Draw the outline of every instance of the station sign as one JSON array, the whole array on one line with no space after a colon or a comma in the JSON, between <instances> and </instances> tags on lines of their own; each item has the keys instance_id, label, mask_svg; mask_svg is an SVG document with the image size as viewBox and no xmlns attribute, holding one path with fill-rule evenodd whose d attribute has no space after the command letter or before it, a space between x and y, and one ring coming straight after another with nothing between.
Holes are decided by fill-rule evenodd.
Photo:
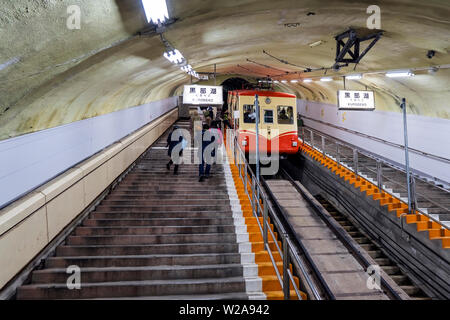
<instances>
[{"instance_id":1,"label":"station sign","mask_svg":"<svg viewBox=\"0 0 450 320\"><path fill-rule=\"evenodd\" d=\"M185 85L184 88L183 103L191 105L223 105L223 86L213 86L191 85Z\"/></svg>"},{"instance_id":2,"label":"station sign","mask_svg":"<svg viewBox=\"0 0 450 320\"><path fill-rule=\"evenodd\" d=\"M371 111L375 110L375 99L373 91L358 91L342 90L338 90L338 106L339 110L366 110Z\"/></svg>"}]
</instances>

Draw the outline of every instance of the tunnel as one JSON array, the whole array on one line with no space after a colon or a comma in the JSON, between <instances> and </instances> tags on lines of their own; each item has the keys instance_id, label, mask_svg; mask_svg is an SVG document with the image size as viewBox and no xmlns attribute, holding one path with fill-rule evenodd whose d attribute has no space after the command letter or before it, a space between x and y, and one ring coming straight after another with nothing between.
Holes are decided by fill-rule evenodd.
<instances>
[{"instance_id":1,"label":"tunnel","mask_svg":"<svg viewBox=\"0 0 450 320\"><path fill-rule=\"evenodd\" d=\"M0 300L171 300L177 316L190 314L181 301L234 300L323 300L448 300L450 296L450 9L449 1L389 0L374 1L314 0L96 0L0 0Z\"/></svg>"}]
</instances>

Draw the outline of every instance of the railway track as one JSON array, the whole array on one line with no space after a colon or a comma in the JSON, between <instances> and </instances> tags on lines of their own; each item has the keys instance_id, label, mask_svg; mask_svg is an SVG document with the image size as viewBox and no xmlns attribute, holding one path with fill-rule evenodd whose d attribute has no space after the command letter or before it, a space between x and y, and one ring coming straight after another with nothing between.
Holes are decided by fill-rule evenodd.
<instances>
[{"instance_id":1,"label":"railway track","mask_svg":"<svg viewBox=\"0 0 450 320\"><path fill-rule=\"evenodd\" d=\"M315 197L318 202L323 206L334 219L338 223L345 229L348 233L374 260L405 293L408 294L411 299L416 300L432 300L420 288L413 283L406 273L403 272L397 264L387 257L383 250L362 231L357 228L346 215L339 211L330 203L320 195Z\"/></svg>"},{"instance_id":2,"label":"railway track","mask_svg":"<svg viewBox=\"0 0 450 320\"><path fill-rule=\"evenodd\" d=\"M281 169L283 179L276 179L262 180L270 200L283 218L287 229L291 235L310 258L310 272L315 273L314 279L323 281L326 283L317 283L317 287L326 287L330 292L325 299L371 299L390 300L427 299L429 298L418 288L410 280L393 262L384 255L381 249L351 223L349 219L321 197L315 198L298 182L293 180L287 171ZM370 274L366 272L370 266L380 266L380 286L378 290L368 286Z\"/></svg>"}]
</instances>

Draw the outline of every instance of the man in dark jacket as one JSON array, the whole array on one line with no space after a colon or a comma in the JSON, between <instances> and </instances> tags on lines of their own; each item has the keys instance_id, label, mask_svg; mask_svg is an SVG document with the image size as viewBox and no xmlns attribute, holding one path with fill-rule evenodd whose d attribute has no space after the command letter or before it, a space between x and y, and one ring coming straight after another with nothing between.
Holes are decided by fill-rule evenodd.
<instances>
[{"instance_id":1,"label":"man in dark jacket","mask_svg":"<svg viewBox=\"0 0 450 320\"><path fill-rule=\"evenodd\" d=\"M184 138L181 132L176 132L179 128L178 126L174 126L173 130L172 131L169 135L167 139L168 155L170 158L169 164L168 162L166 166L168 171L170 171L171 165L175 163L174 174L174 175L178 175L179 164L181 163L181 159L183 155L183 142ZM176 153L179 149L179 154L177 155ZM176 148L175 153L174 152L174 148L175 150ZM177 138L178 135L178 140Z\"/></svg>"},{"instance_id":2,"label":"man in dark jacket","mask_svg":"<svg viewBox=\"0 0 450 320\"><path fill-rule=\"evenodd\" d=\"M215 149L213 146L209 147L210 145L214 143L216 139L214 135L211 131L209 131L210 128L208 124L204 124L202 132L198 137L199 141L199 158L201 162L199 166L199 182L203 182L205 178L209 178L212 163L213 163L215 155ZM201 144L201 149L200 147Z\"/></svg>"}]
</instances>

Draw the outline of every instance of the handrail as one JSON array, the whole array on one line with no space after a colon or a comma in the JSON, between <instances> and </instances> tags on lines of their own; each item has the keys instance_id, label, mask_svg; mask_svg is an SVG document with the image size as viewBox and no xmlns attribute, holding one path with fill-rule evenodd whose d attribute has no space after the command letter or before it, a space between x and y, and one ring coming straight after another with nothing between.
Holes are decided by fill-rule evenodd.
<instances>
[{"instance_id":1,"label":"handrail","mask_svg":"<svg viewBox=\"0 0 450 320\"><path fill-rule=\"evenodd\" d=\"M344 146L348 147L352 149L357 149L359 153L363 154L368 157L382 162L392 168L396 170L405 171L404 166L397 162L379 155L347 142L342 141L335 138L327 134L315 129L308 126L303 126L303 128L316 133L329 139L329 140L333 140L337 143ZM445 185L449 185L449 183L438 178L425 173L415 169L411 168L411 172L415 174L422 181L426 183L430 183L423 178L427 178L439 182ZM400 147L404 150L404 146L397 145L391 142L377 138L373 138L378 140L378 142L381 142L387 145L392 145L396 147ZM432 185L435 187L448 192L448 191L436 185ZM408 148L410 151L414 151L415 149ZM359 133L362 137L366 134ZM442 158L449 161L450 164L450 159ZM345 129L352 133L350 129ZM358 133L355 130L354 134Z\"/></svg>"},{"instance_id":2,"label":"handrail","mask_svg":"<svg viewBox=\"0 0 450 320\"><path fill-rule=\"evenodd\" d=\"M395 170L404 172L384 159L382 159L367 151L357 147L334 138L317 130L307 127L302 127L302 133L301 137L303 144L307 145L312 148L321 151L324 157L326 156L330 156L330 153L327 154L325 143L325 139L327 139L333 143L335 143L337 147L337 158L336 160L339 166L343 165L357 176L360 176L360 170L358 170L358 153L364 155L377 161L377 178L378 188L396 198L398 198L393 191L390 191L384 187L382 179L382 168L380 164L384 164ZM339 151L339 146L343 146L352 150L353 152L353 167L342 164ZM435 218L421 209L416 207L409 213L419 213L425 216L432 221L438 223L442 229L449 229L449 227L441 223L441 221ZM314 144L314 134L322 138L322 148L320 148ZM412 181L413 186L412 193L413 202L417 203L416 196L417 193L414 186L415 184L413 176ZM309 130L311 134L311 143L306 142L304 131ZM433 201L429 201L446 211L448 211L448 209ZM448 191L433 185L432 186L448 193ZM419 180L425 183L429 183L421 179Z\"/></svg>"},{"instance_id":3,"label":"handrail","mask_svg":"<svg viewBox=\"0 0 450 320\"><path fill-rule=\"evenodd\" d=\"M228 149L233 151L234 161L238 168L240 178L244 184L245 191L252 205L252 210L264 239L264 247L268 253L284 293L284 300L290 299L290 286L292 286L299 300L303 300L300 291L290 271L290 260L292 260L293 264L297 271L306 281L309 290L317 301L322 299L319 291L313 282L304 265L297 253L295 248L281 222L276 215L275 211L269 202L263 188L252 170L245 157L244 153L236 142L236 137L233 131L227 130L232 135L226 139ZM281 276L269 245L268 233L272 238L278 252L283 259L283 276ZM269 214L273 219L273 223L279 234L282 240L283 245L283 249L279 247L276 236L270 226L269 219ZM251 195L249 194L248 185L248 178L250 178L251 184ZM262 227L259 218L263 216L263 225ZM262 207L260 200L264 201Z\"/></svg>"},{"instance_id":4,"label":"handrail","mask_svg":"<svg viewBox=\"0 0 450 320\"><path fill-rule=\"evenodd\" d=\"M315 119L302 115L301 117L306 119L320 123L337 129L351 133L357 135L370 139L374 141L381 142L384 144L392 146L397 148L404 149L403 145L398 144L379 138L369 135L353 130L335 125L327 122ZM409 148L409 150L415 153L420 154L427 157L450 164L450 159L439 156L422 151L417 149L411 148Z\"/></svg>"},{"instance_id":5,"label":"handrail","mask_svg":"<svg viewBox=\"0 0 450 320\"><path fill-rule=\"evenodd\" d=\"M449 213L450 213L450 209L443 207L443 206L432 199L430 198L426 195L422 193L417 191L417 190L414 192L422 197L422 199L426 200L436 206L441 208L445 211ZM405 190L406 192L406 188L399 182L387 177L383 175L383 179L388 181L391 183L396 185L400 188ZM376 173L374 170L366 166L362 165L365 168L369 171ZM417 198L416 196L416 200L417 202Z\"/></svg>"}]
</instances>

